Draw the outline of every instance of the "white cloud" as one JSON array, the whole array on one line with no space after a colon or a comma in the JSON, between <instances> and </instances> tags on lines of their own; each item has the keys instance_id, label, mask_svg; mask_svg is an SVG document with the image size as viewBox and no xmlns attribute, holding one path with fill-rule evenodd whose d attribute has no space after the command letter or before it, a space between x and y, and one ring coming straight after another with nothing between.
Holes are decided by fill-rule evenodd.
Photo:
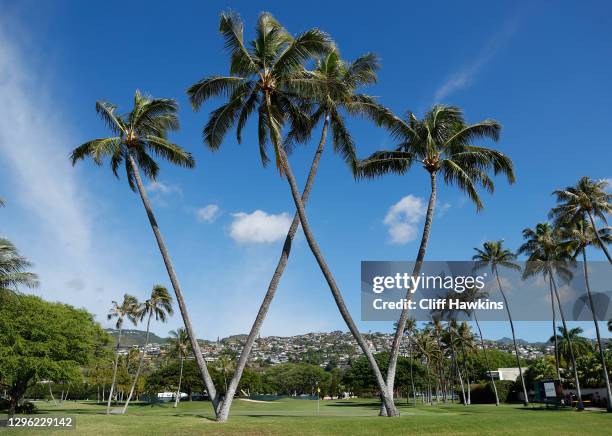
<instances>
[{"instance_id":1,"label":"white cloud","mask_svg":"<svg viewBox=\"0 0 612 436\"><path fill-rule=\"evenodd\" d=\"M412 195L409 195L404 197L390 208L383 222L388 228L388 232L390 236L390 243L395 244L404 244L415 239L417 235L418 230L417 226L420 220L425 216L426 208L425 203L423 199Z\"/></svg>"},{"instance_id":2,"label":"white cloud","mask_svg":"<svg viewBox=\"0 0 612 436\"><path fill-rule=\"evenodd\" d=\"M448 210L449 209L451 208L451 204L447 202L442 202L437 208L437 216L440 218L444 216Z\"/></svg>"},{"instance_id":3,"label":"white cloud","mask_svg":"<svg viewBox=\"0 0 612 436\"><path fill-rule=\"evenodd\" d=\"M202 208L196 209L196 216L198 221L210 223L214 222L220 213L220 209L218 205L214 204L210 204Z\"/></svg>"},{"instance_id":4,"label":"white cloud","mask_svg":"<svg viewBox=\"0 0 612 436\"><path fill-rule=\"evenodd\" d=\"M292 220L288 213L274 214L269 214L261 210L257 210L249 214L242 212L232 214L233 218L230 228L230 236L239 243L271 243L283 239L286 235Z\"/></svg>"},{"instance_id":5,"label":"white cloud","mask_svg":"<svg viewBox=\"0 0 612 436\"><path fill-rule=\"evenodd\" d=\"M178 185L174 185L170 184L160 181L152 181L146 186L146 190L151 193L167 194L182 193L181 189Z\"/></svg>"},{"instance_id":6,"label":"white cloud","mask_svg":"<svg viewBox=\"0 0 612 436\"><path fill-rule=\"evenodd\" d=\"M471 85L480 71L494 56L498 51L514 34L516 30L516 22L510 21L497 32L493 36L482 49L475 59L466 63L456 71L449 75L443 84L439 86L434 95L434 102L439 103L456 91Z\"/></svg>"},{"instance_id":7,"label":"white cloud","mask_svg":"<svg viewBox=\"0 0 612 436\"><path fill-rule=\"evenodd\" d=\"M606 192L612 193L612 178L604 178L603 181L607 182Z\"/></svg>"}]
</instances>

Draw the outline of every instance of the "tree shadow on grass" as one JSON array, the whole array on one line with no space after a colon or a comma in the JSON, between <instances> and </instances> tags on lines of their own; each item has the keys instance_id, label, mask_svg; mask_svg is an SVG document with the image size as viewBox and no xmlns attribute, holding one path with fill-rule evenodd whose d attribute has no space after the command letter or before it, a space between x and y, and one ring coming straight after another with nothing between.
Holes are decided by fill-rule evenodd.
<instances>
[{"instance_id":1,"label":"tree shadow on grass","mask_svg":"<svg viewBox=\"0 0 612 436\"><path fill-rule=\"evenodd\" d=\"M325 404L324 407L356 407L365 408L369 409L376 410L380 409L380 405L375 403L369 402L349 402L345 403L339 403Z\"/></svg>"}]
</instances>

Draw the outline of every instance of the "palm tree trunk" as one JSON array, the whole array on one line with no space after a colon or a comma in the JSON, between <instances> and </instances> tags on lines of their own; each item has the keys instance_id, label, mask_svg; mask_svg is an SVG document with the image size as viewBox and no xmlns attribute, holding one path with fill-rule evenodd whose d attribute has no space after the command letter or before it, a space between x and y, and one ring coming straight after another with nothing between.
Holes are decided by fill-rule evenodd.
<instances>
[{"instance_id":1,"label":"palm tree trunk","mask_svg":"<svg viewBox=\"0 0 612 436\"><path fill-rule=\"evenodd\" d=\"M451 349L453 363L454 363L461 388L463 403L465 407L467 405L465 389L461 372L456 353L454 345L453 337L452 328L449 321L448 330L449 328L449 334Z\"/></svg>"},{"instance_id":2,"label":"palm tree trunk","mask_svg":"<svg viewBox=\"0 0 612 436\"><path fill-rule=\"evenodd\" d=\"M422 264L425 257L428 240L430 235L436 201L437 192L436 179L436 172L430 172L431 190L422 236L412 276L419 276ZM401 340L408 316L408 308L405 307L400 314L389 357L389 363L386 380L387 385L391 396L393 395L393 391L398 359ZM409 289L405 297L407 301L411 301L415 291ZM382 408L379 414L384 415Z\"/></svg>"},{"instance_id":3,"label":"palm tree trunk","mask_svg":"<svg viewBox=\"0 0 612 436\"><path fill-rule=\"evenodd\" d=\"M551 278L555 295L561 318L566 338L569 348L575 380L576 387L578 400L577 409L583 411L584 407L582 400L580 384L577 369L576 361L571 340L565 319L564 312L562 308L558 291L554 278L551 272Z\"/></svg>"},{"instance_id":4,"label":"palm tree trunk","mask_svg":"<svg viewBox=\"0 0 612 436\"><path fill-rule=\"evenodd\" d=\"M612 258L610 254L607 249L606 245L602 240L598 232L598 230L595 224L595 222L591 212L588 212L589 219L591 223L594 233L599 243L599 247L603 250L610 264L611 263L612 265Z\"/></svg>"},{"instance_id":5,"label":"palm tree trunk","mask_svg":"<svg viewBox=\"0 0 612 436\"><path fill-rule=\"evenodd\" d=\"M110 388L108 398L106 414L110 414L110 410L113 393L116 381L117 369L118 369L119 351L120 343L122 332L122 328L119 328L115 357L113 369L113 374Z\"/></svg>"},{"instance_id":6,"label":"palm tree trunk","mask_svg":"<svg viewBox=\"0 0 612 436\"><path fill-rule=\"evenodd\" d=\"M519 367L519 374L521 379L521 383L523 388L524 400L524 406L528 406L529 402L528 396L525 383L522 369L520 361L516 339L515 331L508 302L502 287L497 268L495 268L495 274L501 295L502 295L508 316L511 329L516 358L518 369Z\"/></svg>"},{"instance_id":7,"label":"palm tree trunk","mask_svg":"<svg viewBox=\"0 0 612 436\"><path fill-rule=\"evenodd\" d=\"M595 311L589 280L586 252L586 247L582 247L582 251L584 272L585 278L585 282L589 300L589 304L592 312L595 328L599 351L606 386L607 400L607 412L612 412L612 392L603 348L600 334L599 325Z\"/></svg>"},{"instance_id":8,"label":"palm tree trunk","mask_svg":"<svg viewBox=\"0 0 612 436\"><path fill-rule=\"evenodd\" d=\"M148 317L146 334L145 343L140 357L139 362L135 376L129 394L122 410L122 414L125 414L130 402L134 392L143 364L146 351L149 342L150 332L150 325L152 314L151 310Z\"/></svg>"},{"instance_id":9,"label":"palm tree trunk","mask_svg":"<svg viewBox=\"0 0 612 436\"><path fill-rule=\"evenodd\" d=\"M57 403L53 394L51 386L51 381L48 382L50 396L55 406L57 406Z\"/></svg>"},{"instance_id":10,"label":"palm tree trunk","mask_svg":"<svg viewBox=\"0 0 612 436\"><path fill-rule=\"evenodd\" d=\"M186 331L189 337L191 346L194 352L196 362L205 386L213 405L216 414L219 401L213 381L209 373L205 362L193 327L191 323L185 302L181 291L180 286L160 231L147 194L141 179L138 166L131 152L128 157L136 182L140 196L154 234L174 291L177 301L185 326Z\"/></svg>"},{"instance_id":11,"label":"palm tree trunk","mask_svg":"<svg viewBox=\"0 0 612 436\"><path fill-rule=\"evenodd\" d=\"M308 223L305 211L304 204L302 203L295 178L285 152L281 144L277 144L277 148L279 153L281 167L290 187L291 193L298 212L303 231L309 246L326 280L339 310L350 331L365 355L373 372L389 416L397 416L398 413L393 402L393 394L388 390L377 363L352 318L346 306L343 298L332 274L320 250ZM268 103L268 119L272 119L269 102Z\"/></svg>"},{"instance_id":12,"label":"palm tree trunk","mask_svg":"<svg viewBox=\"0 0 612 436\"><path fill-rule=\"evenodd\" d=\"M183 367L184 359L182 356L180 359L180 368L178 385L177 394L175 399L174 408L177 408L178 404L180 400L180 392L182 379Z\"/></svg>"},{"instance_id":13,"label":"palm tree trunk","mask_svg":"<svg viewBox=\"0 0 612 436\"><path fill-rule=\"evenodd\" d=\"M481 342L481 346L484 354L485 364L490 377L494 392L496 402L496 406L499 406L499 398L494 378L488 361L487 350L485 344L484 339L480 325L475 310L474 313L474 318L478 329Z\"/></svg>"},{"instance_id":14,"label":"palm tree trunk","mask_svg":"<svg viewBox=\"0 0 612 436\"><path fill-rule=\"evenodd\" d=\"M549 274L549 283L551 303L552 317L553 336L554 344L554 354L557 377L561 382L560 365L560 361L558 345L557 336L556 317L554 293L553 288L551 276Z\"/></svg>"},{"instance_id":15,"label":"palm tree trunk","mask_svg":"<svg viewBox=\"0 0 612 436\"><path fill-rule=\"evenodd\" d=\"M458 336L461 346L461 350L466 378L467 402L468 405L471 405L471 391L470 374L467 361L467 357L463 341L463 338Z\"/></svg>"},{"instance_id":16,"label":"palm tree trunk","mask_svg":"<svg viewBox=\"0 0 612 436\"><path fill-rule=\"evenodd\" d=\"M224 422L228 420L232 401L256 339L258 335L271 303L274 297L290 255L292 243L300 223L298 212L296 212L284 242L281 254L265 295L237 363L236 369L227 390L218 414L217 421ZM306 204L315 178L326 141L330 117L326 116L323 126L319 144L314 156L302 195L302 203Z\"/></svg>"},{"instance_id":17,"label":"palm tree trunk","mask_svg":"<svg viewBox=\"0 0 612 436\"><path fill-rule=\"evenodd\" d=\"M409 349L410 369L410 376L412 392L414 404L416 407L416 396L414 379L413 370L413 364L412 345L411 340L409 335L408 340Z\"/></svg>"}]
</instances>

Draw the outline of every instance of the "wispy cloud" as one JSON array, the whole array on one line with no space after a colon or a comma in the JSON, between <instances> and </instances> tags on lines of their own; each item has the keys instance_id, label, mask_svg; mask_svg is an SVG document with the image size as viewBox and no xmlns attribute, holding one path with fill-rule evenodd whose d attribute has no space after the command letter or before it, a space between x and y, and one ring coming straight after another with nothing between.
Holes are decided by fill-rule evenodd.
<instances>
[{"instance_id":1,"label":"wispy cloud","mask_svg":"<svg viewBox=\"0 0 612 436\"><path fill-rule=\"evenodd\" d=\"M421 219L425 216L426 208L424 200L422 198L411 195L407 195L398 202L391 206L383 222L387 226L391 244L404 244L416 239L418 229L417 226Z\"/></svg>"},{"instance_id":2,"label":"wispy cloud","mask_svg":"<svg viewBox=\"0 0 612 436\"><path fill-rule=\"evenodd\" d=\"M269 214L261 210L257 210L251 213L239 212L232 215L234 219L230 227L230 236L239 243L269 243L278 241L284 238L290 226L292 219L288 213L284 212L280 214Z\"/></svg>"},{"instance_id":3,"label":"wispy cloud","mask_svg":"<svg viewBox=\"0 0 612 436\"><path fill-rule=\"evenodd\" d=\"M482 69L512 37L516 31L517 24L515 20L511 20L493 35L479 52L476 57L463 65L454 72L448 76L444 83L439 86L434 95L434 103L439 103L458 90L468 87L473 83Z\"/></svg>"},{"instance_id":4,"label":"wispy cloud","mask_svg":"<svg viewBox=\"0 0 612 436\"><path fill-rule=\"evenodd\" d=\"M0 99L5 109L0 120L0 158L4 177L11 179L12 197L16 200L3 213L7 218L2 229L18 244L20 251L35 263L35 271L41 276L41 292L47 299L68 301L77 306L100 307L95 301L101 297L94 289L116 290L119 277L109 272L103 253L112 252L96 244L93 238L97 203L90 200L75 170L71 167L68 156L74 138L50 96L45 91L50 87L43 72L28 65L21 49L15 42L20 40L18 33L7 31L8 18L3 17L0 22ZM11 219L14 214L27 216L32 223L25 232L11 230L20 228L19 220Z\"/></svg>"},{"instance_id":5,"label":"wispy cloud","mask_svg":"<svg viewBox=\"0 0 612 436\"><path fill-rule=\"evenodd\" d=\"M606 179L602 179L607 183L606 190L608 193L612 193L612 178L604 178Z\"/></svg>"},{"instance_id":6,"label":"wispy cloud","mask_svg":"<svg viewBox=\"0 0 612 436\"><path fill-rule=\"evenodd\" d=\"M220 207L215 204L210 204L204 207L196 209L196 217L199 222L211 223L215 221L220 214Z\"/></svg>"}]
</instances>

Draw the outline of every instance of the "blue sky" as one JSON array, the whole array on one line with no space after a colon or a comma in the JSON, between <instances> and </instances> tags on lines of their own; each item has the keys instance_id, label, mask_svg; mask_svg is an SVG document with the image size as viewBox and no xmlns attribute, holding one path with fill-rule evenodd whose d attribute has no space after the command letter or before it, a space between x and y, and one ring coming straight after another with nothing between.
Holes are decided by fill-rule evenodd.
<instances>
[{"instance_id":1,"label":"blue sky","mask_svg":"<svg viewBox=\"0 0 612 436\"><path fill-rule=\"evenodd\" d=\"M378 84L366 90L399 114L411 109L420 115L435 102L461 105L469 122L494 117L505 126L498 147L515 161L517 181L512 187L498 177L494 196L484 195L485 209L479 214L455 188L442 187L427 257L432 260L464 260L472 256L472 248L487 240L503 238L511 249L521 244L521 229L543 220L553 203L552 190L574 183L581 176L612 178L609 124L612 117L612 11L609 2L558 2L555 6L514 2L376 3L377 7L344 7L335 2L312 1L295 6L292 2L137 2L43 2L2 0L0 27L0 194L9 205L0 212L0 233L9 236L34 263L43 283L38 294L88 308L102 321L111 300L128 291L144 299L154 283L169 284L138 197L129 190L124 179L115 180L107 167L98 168L88 163L72 169L67 158L70 149L91 138L107 134L93 107L97 99L110 100L126 111L136 88L156 96L178 99L182 128L171 138L194 154L198 168L189 171L163 165L158 184L148 186L199 336L209 338L248 331L279 255L286 223L294 213L287 185L272 168L261 168L252 123L243 134L243 145L237 145L232 131L219 152L213 154L202 146L201 129L213 104L194 114L183 91L201 77L227 72L227 57L217 30L219 12L231 9L242 14L248 38L260 10L270 11L293 33L317 26L332 35L347 60L372 51L383 60ZM356 183L341 160L327 149L308 206L312 226L354 316L359 319L360 260L413 260L423 219L418 209L428 194L428 178L418 166L409 175ZM345 328L305 242L300 235L262 333L283 335ZM360 119L348 122L361 156L393 145L386 132ZM299 148L291 158L297 178L303 182L312 155L312 145ZM547 323L518 323L518 336L541 341L550 335ZM490 324L485 334L493 338L510 335L506 324ZM359 323L362 330L390 330L389 323ZM181 324L177 315L166 325L154 325L160 335ZM407 197L396 209L407 214L384 222L392 207ZM389 233L398 222L407 233L395 241Z\"/></svg>"}]
</instances>

